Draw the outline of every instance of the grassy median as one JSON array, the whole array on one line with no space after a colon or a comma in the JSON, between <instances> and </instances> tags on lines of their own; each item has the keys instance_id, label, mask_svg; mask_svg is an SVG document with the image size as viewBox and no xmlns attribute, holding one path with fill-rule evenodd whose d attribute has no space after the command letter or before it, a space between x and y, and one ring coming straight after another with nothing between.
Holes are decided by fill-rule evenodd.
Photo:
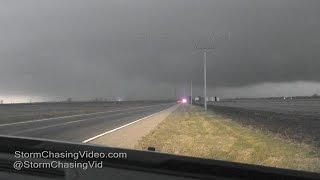
<instances>
[{"instance_id":1,"label":"grassy median","mask_svg":"<svg viewBox=\"0 0 320 180\"><path fill-rule=\"evenodd\" d=\"M182 105L156 128L138 142L135 148L144 150L151 146L155 147L157 151L167 153L182 155L205 158L223 160L260 165L311 171L320 172L320 150L305 144L298 144L270 133L243 126L231 120L210 112L205 112L199 107L186 105Z\"/></svg>"}]
</instances>

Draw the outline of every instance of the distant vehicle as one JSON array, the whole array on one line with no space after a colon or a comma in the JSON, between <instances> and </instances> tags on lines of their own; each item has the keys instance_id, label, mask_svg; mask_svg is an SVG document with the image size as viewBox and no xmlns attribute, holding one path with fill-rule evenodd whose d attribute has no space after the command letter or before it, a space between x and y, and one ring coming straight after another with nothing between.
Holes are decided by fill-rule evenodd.
<instances>
[{"instance_id":1,"label":"distant vehicle","mask_svg":"<svg viewBox=\"0 0 320 180\"><path fill-rule=\"evenodd\" d=\"M183 99L176 101L179 103L187 103L187 99L185 98L181 98Z\"/></svg>"}]
</instances>

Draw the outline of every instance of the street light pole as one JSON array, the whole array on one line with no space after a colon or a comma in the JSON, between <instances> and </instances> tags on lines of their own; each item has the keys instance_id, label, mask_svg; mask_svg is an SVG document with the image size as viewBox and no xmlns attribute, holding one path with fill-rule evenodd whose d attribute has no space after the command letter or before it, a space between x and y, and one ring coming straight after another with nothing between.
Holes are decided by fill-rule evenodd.
<instances>
[{"instance_id":1,"label":"street light pole","mask_svg":"<svg viewBox=\"0 0 320 180\"><path fill-rule=\"evenodd\" d=\"M204 63L203 61L204 67L204 108L206 112L207 110L207 76L206 78L207 71L206 64L207 64L206 60L207 62L207 52L216 48L212 47L208 47L210 46L204 47L199 47L196 45L195 44L195 48L203 51L204 53L204 58L203 56Z\"/></svg>"},{"instance_id":2,"label":"street light pole","mask_svg":"<svg viewBox=\"0 0 320 180\"><path fill-rule=\"evenodd\" d=\"M193 102L193 98L192 85L192 79L191 81L191 85L190 89L191 87L190 92L190 97L191 95L190 100L190 102L191 106Z\"/></svg>"},{"instance_id":3,"label":"street light pole","mask_svg":"<svg viewBox=\"0 0 320 180\"><path fill-rule=\"evenodd\" d=\"M206 80L207 82L206 71L207 71L206 64L206 57L207 49L205 49L204 52L204 107L206 112L207 110L207 99L206 101L207 95L207 87L205 86L207 86L206 82L207 84Z\"/></svg>"}]
</instances>

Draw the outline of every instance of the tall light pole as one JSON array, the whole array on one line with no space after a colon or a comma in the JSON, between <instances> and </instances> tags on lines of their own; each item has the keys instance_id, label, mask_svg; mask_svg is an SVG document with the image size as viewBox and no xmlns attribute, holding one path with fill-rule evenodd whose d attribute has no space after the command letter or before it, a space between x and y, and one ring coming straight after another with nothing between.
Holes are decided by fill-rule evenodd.
<instances>
[{"instance_id":1,"label":"tall light pole","mask_svg":"<svg viewBox=\"0 0 320 180\"><path fill-rule=\"evenodd\" d=\"M192 79L191 81L190 94L190 102L191 106L193 102L193 98L192 85Z\"/></svg>"},{"instance_id":2,"label":"tall light pole","mask_svg":"<svg viewBox=\"0 0 320 180\"><path fill-rule=\"evenodd\" d=\"M207 99L206 101L207 97L207 93L206 89L207 91L206 82L207 84L206 80L207 82L206 71L207 71L206 64L206 54L207 50L205 48L204 53L204 107L206 112L207 110Z\"/></svg>"},{"instance_id":3,"label":"tall light pole","mask_svg":"<svg viewBox=\"0 0 320 180\"><path fill-rule=\"evenodd\" d=\"M204 54L203 56L204 72L204 108L206 112L207 110L207 76L206 78L207 71L207 66L206 68L207 61L206 63L207 59L206 61L207 55L207 51L215 49L212 47L202 47L198 48L196 44L196 49L202 50Z\"/></svg>"}]
</instances>

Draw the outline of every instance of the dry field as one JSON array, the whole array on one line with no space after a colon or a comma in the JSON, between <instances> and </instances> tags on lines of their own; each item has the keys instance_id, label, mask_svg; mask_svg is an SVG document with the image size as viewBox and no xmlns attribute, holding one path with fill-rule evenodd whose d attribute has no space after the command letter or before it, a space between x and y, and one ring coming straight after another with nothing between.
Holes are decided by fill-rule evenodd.
<instances>
[{"instance_id":1,"label":"dry field","mask_svg":"<svg viewBox=\"0 0 320 180\"><path fill-rule=\"evenodd\" d=\"M163 122L147 135L140 140L136 146L137 149L145 149L151 145L159 152L213 159L231 161L252 164L267 166L293 169L317 172L320 172L320 152L317 148L307 144L291 141L269 131L265 131L246 126L232 120L216 114L211 111L205 112L199 107L187 105L182 105L173 113L166 118Z\"/></svg>"}]
</instances>

